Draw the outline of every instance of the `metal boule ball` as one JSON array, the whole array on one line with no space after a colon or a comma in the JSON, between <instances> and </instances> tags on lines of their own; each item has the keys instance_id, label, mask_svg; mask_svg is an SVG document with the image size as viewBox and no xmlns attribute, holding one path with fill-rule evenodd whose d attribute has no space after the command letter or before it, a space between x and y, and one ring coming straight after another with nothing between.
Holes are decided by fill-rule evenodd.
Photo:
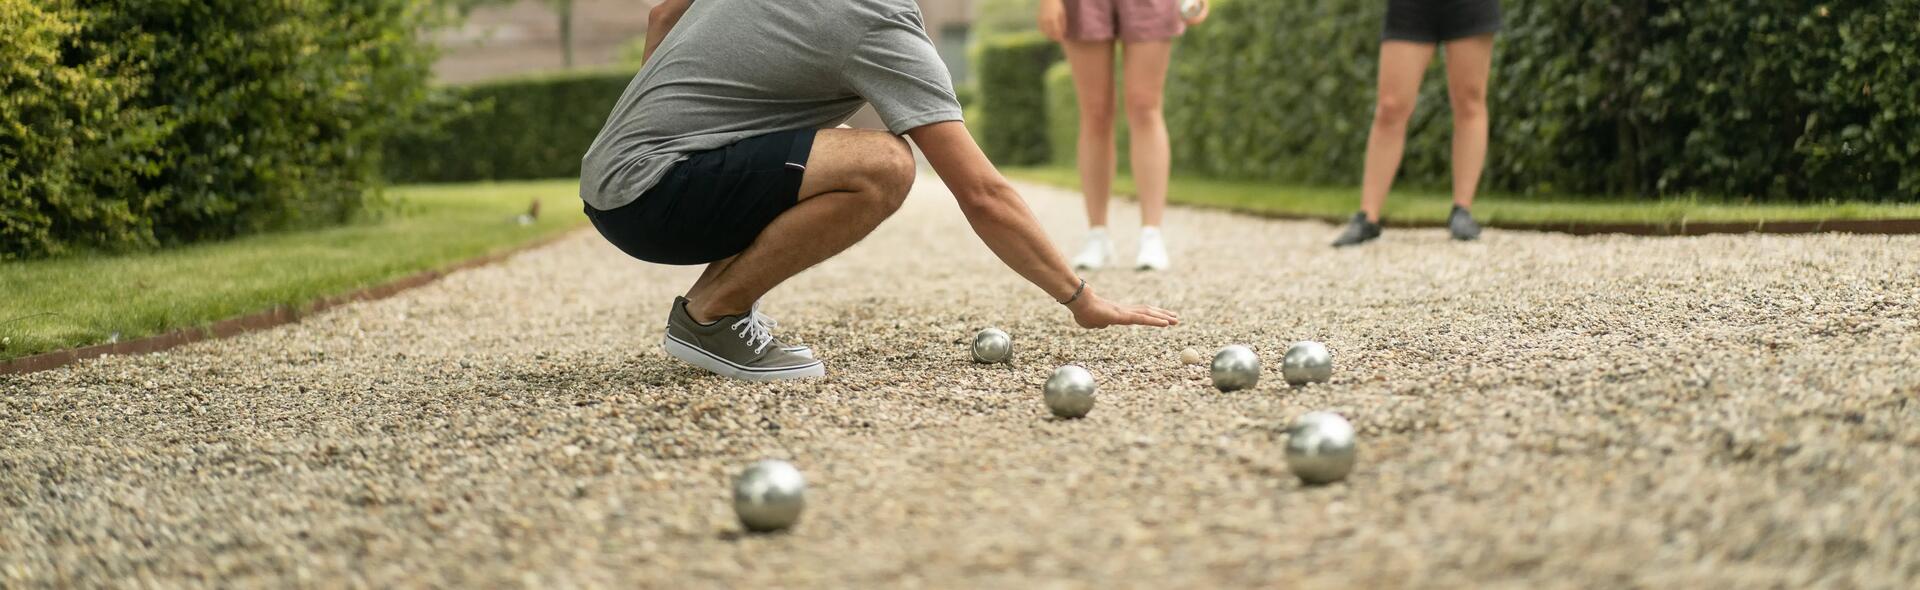
<instances>
[{"instance_id":1,"label":"metal boule ball","mask_svg":"<svg viewBox=\"0 0 1920 590\"><path fill-rule=\"evenodd\" d=\"M1285 455L1289 470L1307 484L1320 485L1342 480L1352 471L1356 458L1355 434L1351 424L1340 415L1330 412L1312 412L1299 417L1289 429Z\"/></svg>"},{"instance_id":2,"label":"metal boule ball","mask_svg":"<svg viewBox=\"0 0 1920 590\"><path fill-rule=\"evenodd\" d=\"M1012 354L1012 342L1009 334L997 328L988 328L980 331L976 334L971 347L972 355L975 362L984 363L1004 363L1010 361Z\"/></svg>"},{"instance_id":3,"label":"metal boule ball","mask_svg":"<svg viewBox=\"0 0 1920 590\"><path fill-rule=\"evenodd\" d=\"M1217 352L1210 365L1211 375L1215 387L1223 392L1254 388L1260 379L1261 370L1259 358L1251 349L1243 345L1230 345Z\"/></svg>"},{"instance_id":4,"label":"metal boule ball","mask_svg":"<svg viewBox=\"0 0 1920 590\"><path fill-rule=\"evenodd\" d=\"M1179 5L1179 12L1183 19L1190 19L1198 17L1205 7L1205 0L1182 0Z\"/></svg>"},{"instance_id":5,"label":"metal boule ball","mask_svg":"<svg viewBox=\"0 0 1920 590\"><path fill-rule=\"evenodd\" d=\"M1043 386L1044 401L1051 412L1056 416L1063 418L1079 418L1085 416L1094 405L1097 386L1093 376L1087 369L1076 365L1067 365L1058 368Z\"/></svg>"},{"instance_id":6,"label":"metal boule ball","mask_svg":"<svg viewBox=\"0 0 1920 590\"><path fill-rule=\"evenodd\" d=\"M734 509L744 528L756 532L770 532L789 528L797 521L805 505L806 482L803 475L792 465L784 461L770 459L756 462L735 478L733 486Z\"/></svg>"},{"instance_id":7,"label":"metal boule ball","mask_svg":"<svg viewBox=\"0 0 1920 590\"><path fill-rule=\"evenodd\" d=\"M1332 373L1332 355L1324 344L1312 341L1303 341L1292 344L1282 361L1282 377L1291 385L1297 386L1312 383L1324 383L1330 380Z\"/></svg>"}]
</instances>

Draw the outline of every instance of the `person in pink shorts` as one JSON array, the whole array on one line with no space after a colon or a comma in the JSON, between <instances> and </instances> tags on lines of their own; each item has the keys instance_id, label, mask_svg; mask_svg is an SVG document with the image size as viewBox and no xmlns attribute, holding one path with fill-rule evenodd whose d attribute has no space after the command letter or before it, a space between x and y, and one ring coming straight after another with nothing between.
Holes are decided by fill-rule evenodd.
<instances>
[{"instance_id":1,"label":"person in pink shorts","mask_svg":"<svg viewBox=\"0 0 1920 590\"><path fill-rule=\"evenodd\" d=\"M1116 158L1114 128L1116 105L1114 72L1115 46L1120 45L1126 114L1131 136L1131 162L1142 212L1142 226L1135 267L1141 270L1164 270L1171 265L1160 229L1167 197L1170 157L1168 134L1162 112L1163 94L1174 38L1206 19L1208 8L1204 0L1041 0L1038 23L1043 33L1061 43L1070 64L1080 112L1077 162L1083 189L1090 230L1085 245L1071 261L1076 268L1095 269L1107 265L1114 249L1106 228ZM1182 15L1183 4L1193 5Z\"/></svg>"}]
</instances>

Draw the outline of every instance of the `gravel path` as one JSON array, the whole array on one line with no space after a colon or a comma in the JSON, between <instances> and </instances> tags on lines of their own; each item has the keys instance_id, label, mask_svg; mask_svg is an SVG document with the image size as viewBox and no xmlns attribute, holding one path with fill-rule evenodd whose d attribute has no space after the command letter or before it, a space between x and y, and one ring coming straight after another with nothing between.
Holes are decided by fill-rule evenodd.
<instances>
[{"instance_id":1,"label":"gravel path","mask_svg":"<svg viewBox=\"0 0 1920 590\"><path fill-rule=\"evenodd\" d=\"M767 309L829 361L828 380L760 386L724 382L670 360L656 344L669 300L694 272L631 262L589 233L380 302L348 306L288 327L137 358L110 358L31 376L0 377L0 587L110 584L640 586L1407 586L1914 587L1920 568L1920 238L1869 236L1576 237L1491 230L1480 243L1452 244L1440 230L1396 230L1372 247L1338 252L1323 247L1333 228L1199 211L1172 211L1173 273L1092 272L1103 294L1177 308L1188 324L1171 330L1078 331L1056 305L995 263L938 184L925 179L905 209L864 244L774 292ZM809 511L791 534L741 536L725 487L733 471L763 456L792 459L812 481ZM1287 475L1279 452L1289 418L1317 408L1344 412L1361 432L1361 464L1345 484L1306 489ZM1249 343L1268 365L1256 391L1214 393L1202 368L1177 365L1179 350ZM1056 364L1085 363L1102 381L1100 404L1086 420L1051 420L1038 387ZM1277 378L1279 354L1294 339L1326 341L1338 363L1332 384L1289 390ZM986 325L1013 333L1018 354L1012 367L966 363L969 336ZM1057 237L1077 239L1078 201L1037 187L1028 194Z\"/></svg>"}]
</instances>

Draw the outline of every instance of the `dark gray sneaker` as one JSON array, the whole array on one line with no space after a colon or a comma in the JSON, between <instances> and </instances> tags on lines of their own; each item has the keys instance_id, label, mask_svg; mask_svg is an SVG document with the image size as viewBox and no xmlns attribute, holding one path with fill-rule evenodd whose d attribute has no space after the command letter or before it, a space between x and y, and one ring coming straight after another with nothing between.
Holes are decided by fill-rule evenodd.
<instances>
[{"instance_id":1,"label":"dark gray sneaker","mask_svg":"<svg viewBox=\"0 0 1920 590\"><path fill-rule=\"evenodd\" d=\"M710 324L697 323L686 310L687 300L678 298L670 313L663 346L669 354L688 363L726 377L751 381L767 381L825 376L824 365L819 360L786 351L772 335L760 316L752 311L745 314L723 317Z\"/></svg>"},{"instance_id":2,"label":"dark gray sneaker","mask_svg":"<svg viewBox=\"0 0 1920 590\"><path fill-rule=\"evenodd\" d=\"M1383 231L1379 224L1368 221L1364 212L1360 212L1355 214L1343 231L1331 245L1337 248L1358 245L1378 238Z\"/></svg>"},{"instance_id":3,"label":"dark gray sneaker","mask_svg":"<svg viewBox=\"0 0 1920 590\"><path fill-rule=\"evenodd\" d=\"M1452 209L1448 222L1448 226L1453 239L1465 241L1476 240L1481 232L1481 227L1471 216L1469 210L1456 204Z\"/></svg>"}]
</instances>

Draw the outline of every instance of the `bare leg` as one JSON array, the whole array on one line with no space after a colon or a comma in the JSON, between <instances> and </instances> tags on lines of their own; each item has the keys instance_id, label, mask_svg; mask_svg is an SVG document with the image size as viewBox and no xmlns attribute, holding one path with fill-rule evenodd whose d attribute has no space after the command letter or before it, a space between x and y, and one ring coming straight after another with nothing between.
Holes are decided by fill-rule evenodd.
<instances>
[{"instance_id":1,"label":"bare leg","mask_svg":"<svg viewBox=\"0 0 1920 590\"><path fill-rule=\"evenodd\" d=\"M1132 171L1142 212L1143 226L1154 227L1161 225L1167 198L1170 170L1170 153L1168 133L1162 110L1165 82L1172 49L1171 41L1128 43L1124 44L1124 63L1125 105L1131 134L1130 143Z\"/></svg>"},{"instance_id":2,"label":"bare leg","mask_svg":"<svg viewBox=\"0 0 1920 590\"><path fill-rule=\"evenodd\" d=\"M1083 41L1063 40L1062 44L1072 72L1080 115L1077 161L1089 224L1092 228L1107 226L1111 185L1115 170L1114 113L1116 109L1113 73L1114 45L1113 41Z\"/></svg>"},{"instance_id":3,"label":"bare leg","mask_svg":"<svg viewBox=\"0 0 1920 590\"><path fill-rule=\"evenodd\" d=\"M1361 207L1369 221L1378 221L1402 159L1408 123L1416 105L1420 81L1436 49L1434 45L1397 41L1382 42L1375 118L1369 136L1363 179Z\"/></svg>"},{"instance_id":4,"label":"bare leg","mask_svg":"<svg viewBox=\"0 0 1920 590\"><path fill-rule=\"evenodd\" d=\"M697 294L704 295L711 286L713 281L739 257L737 256L710 263L687 292L689 299L693 298Z\"/></svg>"},{"instance_id":5,"label":"bare leg","mask_svg":"<svg viewBox=\"0 0 1920 590\"><path fill-rule=\"evenodd\" d=\"M1460 207L1471 207L1476 194L1487 150L1490 123L1486 103L1486 97L1494 40L1492 35L1450 41L1446 46L1445 62L1454 123L1452 148L1453 200Z\"/></svg>"},{"instance_id":6,"label":"bare leg","mask_svg":"<svg viewBox=\"0 0 1920 590\"><path fill-rule=\"evenodd\" d=\"M689 292L689 311L696 321L709 322L724 316L742 314L771 289L800 272L854 245L900 207L913 183L916 164L904 139L879 131L829 129L818 132L799 193L799 203L775 219L743 253L709 267L715 275Z\"/></svg>"}]
</instances>

